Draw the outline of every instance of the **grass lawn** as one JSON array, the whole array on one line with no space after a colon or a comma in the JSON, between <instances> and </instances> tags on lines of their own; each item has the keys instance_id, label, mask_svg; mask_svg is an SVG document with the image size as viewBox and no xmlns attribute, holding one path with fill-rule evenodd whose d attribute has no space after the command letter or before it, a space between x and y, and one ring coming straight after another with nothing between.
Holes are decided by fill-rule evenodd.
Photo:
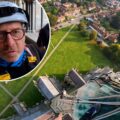
<instances>
[{"instance_id":1,"label":"grass lawn","mask_svg":"<svg viewBox=\"0 0 120 120\"><path fill-rule=\"evenodd\" d=\"M4 87L8 89L8 91L14 95L15 96L22 88L27 82L30 78L31 77L24 77L24 79L14 80L16 81L10 82L7 84L3 84L5 83L1 84L5 86Z\"/></svg>"},{"instance_id":2,"label":"grass lawn","mask_svg":"<svg viewBox=\"0 0 120 120\"><path fill-rule=\"evenodd\" d=\"M9 107L5 113L0 117L3 118L7 118L8 116L12 116L16 114L16 113L15 109L11 106L12 107ZM0 119L1 120L6 120L4 119Z\"/></svg>"},{"instance_id":3,"label":"grass lawn","mask_svg":"<svg viewBox=\"0 0 120 120\"><path fill-rule=\"evenodd\" d=\"M87 39L80 36L80 32L78 30L77 32L76 26L69 34L61 44L48 61L43 68L43 70L42 68L34 79L36 80L37 79L39 75L55 75L58 79L63 80L64 76L67 72L73 68L77 68L79 71L83 73L89 70L98 66L99 67L108 66L112 66L112 63L108 60L106 58L101 52L99 48L97 46L89 44L89 42ZM41 99L43 99L42 97L34 86L32 82L31 83L24 92L19 98L22 102L24 101L29 107L33 106L36 102L40 102ZM11 82L5 85L3 84L13 95L16 95L25 84L31 77L34 72L33 72L27 77L25 77L19 80ZM64 35L70 28L71 27L66 27L68 28L64 28L53 33L52 38L52 43L48 52L49 53L53 48L53 46L57 46L56 45ZM11 98L0 88L0 111L10 102ZM7 110L5 115L4 113L4 116L7 116L8 112Z\"/></svg>"},{"instance_id":4,"label":"grass lawn","mask_svg":"<svg viewBox=\"0 0 120 120\"><path fill-rule=\"evenodd\" d=\"M31 106L30 107L35 105L35 104L40 102L43 98L38 90L34 85L33 82L31 82L25 91L19 98L20 101L24 101L27 106Z\"/></svg>"},{"instance_id":5,"label":"grass lawn","mask_svg":"<svg viewBox=\"0 0 120 120\"><path fill-rule=\"evenodd\" d=\"M93 68L97 67L112 66L112 63L107 59L106 58L101 52L98 46L93 45L89 44L89 42L88 38L84 38L81 36L79 30L78 32L76 26L69 34L62 43L44 67L40 72L41 75L45 75L46 74L50 75L54 75L58 77L58 78L62 80L64 77L65 73L66 73L73 68L78 68L76 69L80 70L78 71L83 73L88 71ZM68 29L63 29L65 30L60 30L58 34L57 32L52 37L52 39L58 39L57 37L59 33L67 32Z\"/></svg>"},{"instance_id":6,"label":"grass lawn","mask_svg":"<svg viewBox=\"0 0 120 120\"><path fill-rule=\"evenodd\" d=\"M10 96L4 91L1 89L0 90L0 111L2 111L7 104L12 100Z\"/></svg>"}]
</instances>

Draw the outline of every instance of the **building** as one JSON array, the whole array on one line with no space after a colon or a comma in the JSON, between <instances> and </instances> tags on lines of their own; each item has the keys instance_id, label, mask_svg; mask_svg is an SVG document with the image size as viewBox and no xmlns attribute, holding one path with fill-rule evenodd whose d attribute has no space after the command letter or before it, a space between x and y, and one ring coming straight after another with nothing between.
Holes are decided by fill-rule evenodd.
<instances>
[{"instance_id":1,"label":"building","mask_svg":"<svg viewBox=\"0 0 120 120\"><path fill-rule=\"evenodd\" d=\"M119 8L120 6L120 1L116 0L106 0L105 3L106 6L112 8Z\"/></svg>"},{"instance_id":2,"label":"building","mask_svg":"<svg viewBox=\"0 0 120 120\"><path fill-rule=\"evenodd\" d=\"M23 116L24 114L27 110L24 104L20 102L15 102L17 103L13 103L12 105L14 109L15 109L19 116Z\"/></svg>"},{"instance_id":3,"label":"building","mask_svg":"<svg viewBox=\"0 0 120 120\"><path fill-rule=\"evenodd\" d=\"M55 97L60 94L60 93L54 85L49 79L47 76L40 76L37 82L37 86L39 90L44 97L49 100L53 99Z\"/></svg>"},{"instance_id":4,"label":"building","mask_svg":"<svg viewBox=\"0 0 120 120\"><path fill-rule=\"evenodd\" d=\"M55 118L55 114L51 111L47 111L47 112L35 118L34 120L50 120L51 118L51 120ZM26 118L26 120L27 120L27 119ZM29 120L30 120L30 119L29 118ZM32 119L31 118L31 120L32 120Z\"/></svg>"},{"instance_id":5,"label":"building","mask_svg":"<svg viewBox=\"0 0 120 120\"><path fill-rule=\"evenodd\" d=\"M66 2L68 3L64 3L63 6L67 9L69 9L72 5L72 3Z\"/></svg>"},{"instance_id":6,"label":"building","mask_svg":"<svg viewBox=\"0 0 120 120\"><path fill-rule=\"evenodd\" d=\"M92 2L90 3L89 3L87 7L89 12L90 11L91 11L97 8L96 3L97 2Z\"/></svg>"},{"instance_id":7,"label":"building","mask_svg":"<svg viewBox=\"0 0 120 120\"><path fill-rule=\"evenodd\" d=\"M77 87L80 87L86 84L85 80L79 75L75 69L72 69L68 74L68 75L73 82Z\"/></svg>"},{"instance_id":8,"label":"building","mask_svg":"<svg viewBox=\"0 0 120 120\"><path fill-rule=\"evenodd\" d=\"M54 112L53 111L49 106L44 104L45 103L38 103L31 108L28 108L26 109L27 106L23 105L25 104L20 102L16 102L12 104L13 107L18 114L12 116L8 116L10 117L5 119L10 120L49 120L54 118L55 116Z\"/></svg>"},{"instance_id":9,"label":"building","mask_svg":"<svg viewBox=\"0 0 120 120\"><path fill-rule=\"evenodd\" d=\"M60 23L65 21L65 16L61 16L63 15L59 16L58 17L57 23Z\"/></svg>"},{"instance_id":10,"label":"building","mask_svg":"<svg viewBox=\"0 0 120 120\"><path fill-rule=\"evenodd\" d=\"M73 120L73 119L70 114L65 114L62 119L63 120Z\"/></svg>"},{"instance_id":11,"label":"building","mask_svg":"<svg viewBox=\"0 0 120 120\"><path fill-rule=\"evenodd\" d=\"M107 40L111 42L117 43L115 42L119 41L117 39L119 35L120 34L117 34L113 33L115 34L111 34L105 39Z\"/></svg>"}]
</instances>

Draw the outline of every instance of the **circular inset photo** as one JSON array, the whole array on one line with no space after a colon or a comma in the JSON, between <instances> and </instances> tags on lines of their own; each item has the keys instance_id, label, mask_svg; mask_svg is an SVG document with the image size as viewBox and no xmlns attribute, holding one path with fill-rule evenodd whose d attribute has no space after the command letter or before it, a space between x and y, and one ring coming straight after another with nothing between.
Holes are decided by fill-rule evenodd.
<instances>
[{"instance_id":1,"label":"circular inset photo","mask_svg":"<svg viewBox=\"0 0 120 120\"><path fill-rule=\"evenodd\" d=\"M6 1L0 1L0 81L12 80L16 80L18 78L22 77L33 70L42 60L46 53L49 44L50 38L50 26L49 21L47 15L45 11L41 5L37 0L22 0L16 1L10 0L12 1L8 1L4 0Z\"/></svg>"}]
</instances>

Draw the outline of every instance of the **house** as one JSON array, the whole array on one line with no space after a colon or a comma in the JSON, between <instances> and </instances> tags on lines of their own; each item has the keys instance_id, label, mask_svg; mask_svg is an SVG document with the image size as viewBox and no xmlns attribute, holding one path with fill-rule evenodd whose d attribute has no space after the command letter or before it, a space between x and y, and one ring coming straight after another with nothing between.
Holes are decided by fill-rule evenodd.
<instances>
[{"instance_id":1,"label":"house","mask_svg":"<svg viewBox=\"0 0 120 120\"><path fill-rule=\"evenodd\" d=\"M87 7L88 11L92 11L92 10L96 9L96 2L93 2L89 3Z\"/></svg>"},{"instance_id":2,"label":"house","mask_svg":"<svg viewBox=\"0 0 120 120\"><path fill-rule=\"evenodd\" d=\"M68 17L74 16L73 15L73 11L67 11L63 14Z\"/></svg>"},{"instance_id":3,"label":"house","mask_svg":"<svg viewBox=\"0 0 120 120\"><path fill-rule=\"evenodd\" d=\"M55 1L54 4L56 7L59 7L63 4L61 2L57 1Z\"/></svg>"},{"instance_id":4,"label":"house","mask_svg":"<svg viewBox=\"0 0 120 120\"><path fill-rule=\"evenodd\" d=\"M62 5L67 9L69 9L72 5L72 3L67 2Z\"/></svg>"},{"instance_id":5,"label":"house","mask_svg":"<svg viewBox=\"0 0 120 120\"><path fill-rule=\"evenodd\" d=\"M58 17L57 23L60 23L65 21L65 16L61 16L63 15L59 16Z\"/></svg>"},{"instance_id":6,"label":"house","mask_svg":"<svg viewBox=\"0 0 120 120\"><path fill-rule=\"evenodd\" d=\"M64 14L67 10L66 9L62 4L59 9L59 13L57 14L61 15L65 15Z\"/></svg>"},{"instance_id":7,"label":"house","mask_svg":"<svg viewBox=\"0 0 120 120\"><path fill-rule=\"evenodd\" d=\"M91 29L96 31L97 32L99 37L101 38L105 38L108 34L109 33L105 30L106 29L97 24L93 23L92 22L89 26L90 29L91 27Z\"/></svg>"},{"instance_id":8,"label":"house","mask_svg":"<svg viewBox=\"0 0 120 120\"><path fill-rule=\"evenodd\" d=\"M120 2L117 0L106 0L105 3L106 6L112 8L119 8L120 6Z\"/></svg>"},{"instance_id":9,"label":"house","mask_svg":"<svg viewBox=\"0 0 120 120\"><path fill-rule=\"evenodd\" d=\"M43 4L47 2L47 0L39 0L40 3Z\"/></svg>"},{"instance_id":10,"label":"house","mask_svg":"<svg viewBox=\"0 0 120 120\"><path fill-rule=\"evenodd\" d=\"M73 12L73 16L79 15L80 13L80 8L75 8Z\"/></svg>"},{"instance_id":11,"label":"house","mask_svg":"<svg viewBox=\"0 0 120 120\"><path fill-rule=\"evenodd\" d=\"M111 42L112 42L116 43L117 41L118 35L120 34L111 34L105 39L107 40Z\"/></svg>"}]
</instances>

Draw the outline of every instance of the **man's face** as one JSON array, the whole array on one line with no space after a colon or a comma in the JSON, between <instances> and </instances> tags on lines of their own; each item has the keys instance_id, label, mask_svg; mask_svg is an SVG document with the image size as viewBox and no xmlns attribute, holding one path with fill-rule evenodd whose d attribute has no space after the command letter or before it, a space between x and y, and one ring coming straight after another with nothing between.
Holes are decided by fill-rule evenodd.
<instances>
[{"instance_id":1,"label":"man's face","mask_svg":"<svg viewBox=\"0 0 120 120\"><path fill-rule=\"evenodd\" d=\"M12 62L17 61L24 49L25 45L25 36L18 40L13 39L13 38L10 33L8 33L5 39L6 40L1 41L3 42L0 41L0 58L1 58L9 62ZM8 23L0 24L0 32L9 32L13 31L17 29L23 29L23 27L21 23L19 22L12 22Z\"/></svg>"}]
</instances>

